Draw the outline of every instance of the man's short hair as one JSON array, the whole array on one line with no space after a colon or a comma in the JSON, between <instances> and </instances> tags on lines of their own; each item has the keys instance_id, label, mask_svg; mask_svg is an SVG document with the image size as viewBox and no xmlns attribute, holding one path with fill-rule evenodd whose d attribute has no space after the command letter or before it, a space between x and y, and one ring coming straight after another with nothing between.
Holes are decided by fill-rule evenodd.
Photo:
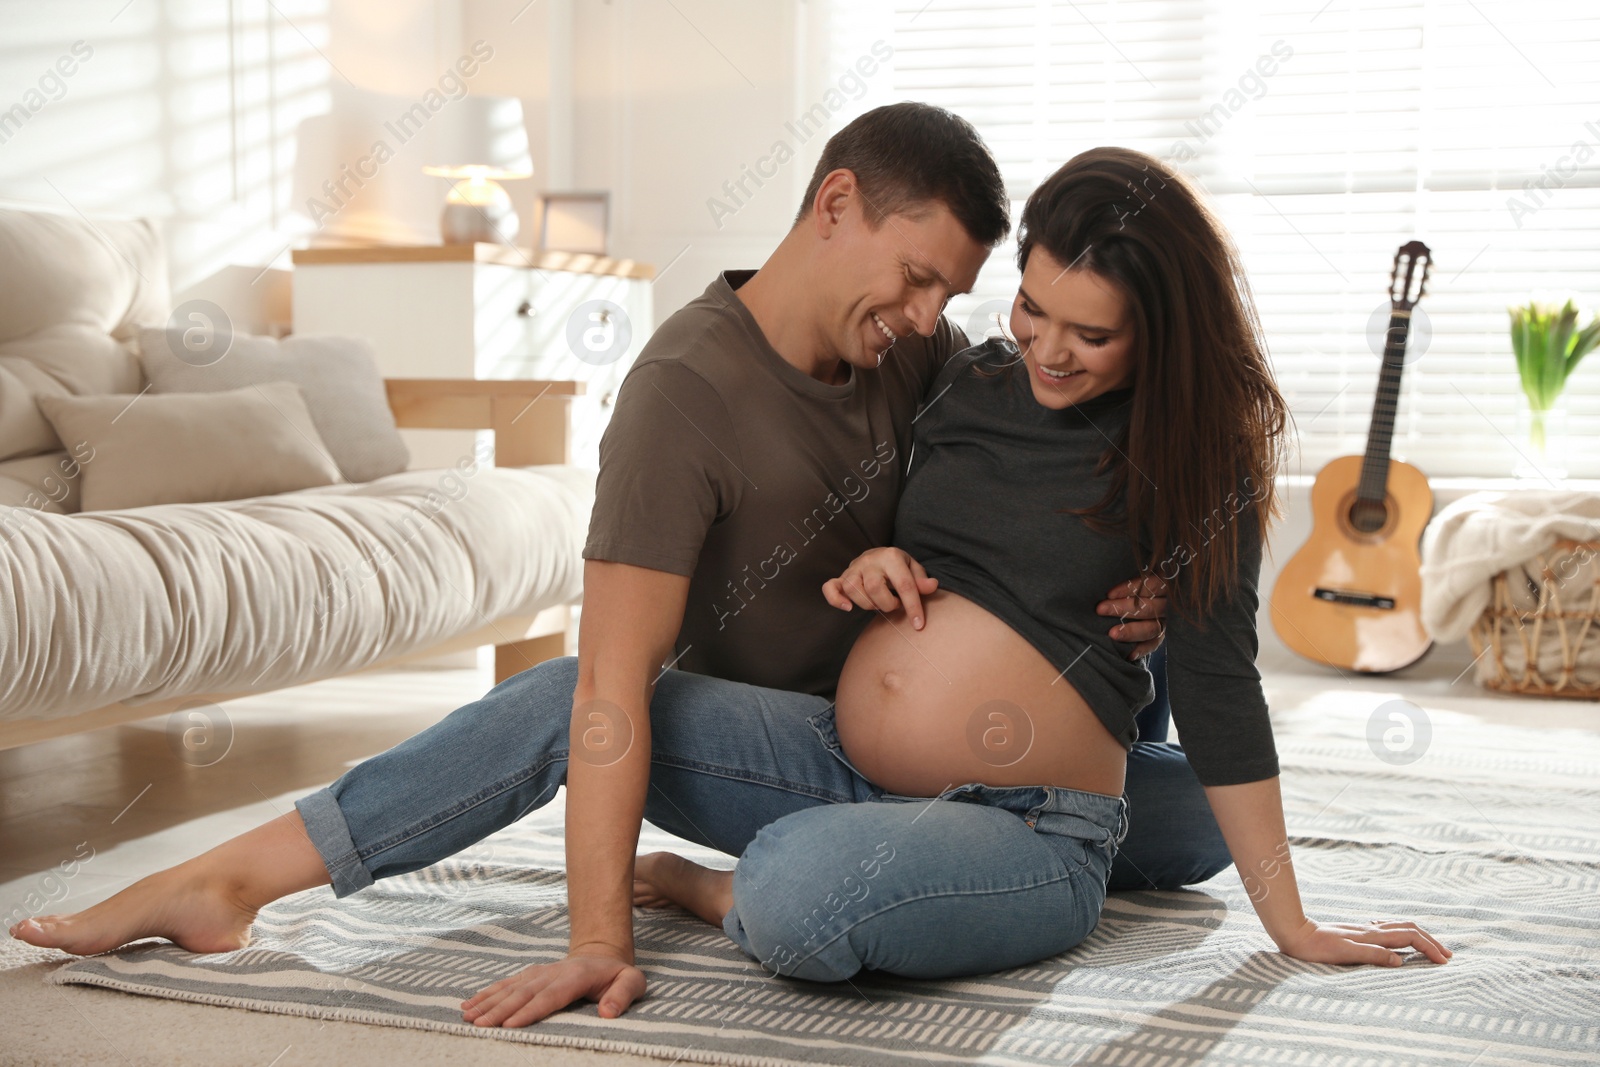
<instances>
[{"instance_id":1,"label":"man's short hair","mask_svg":"<svg viewBox=\"0 0 1600 1067\"><path fill-rule=\"evenodd\" d=\"M964 119L940 107L916 102L902 102L873 109L852 121L827 141L807 189L795 223L802 221L811 210L823 179L838 168L852 171L862 195L869 224L879 226L888 215L913 211L918 205L936 201L945 205L975 242L991 248L1003 240L1010 230L1010 201L998 166L974 127Z\"/></svg>"}]
</instances>

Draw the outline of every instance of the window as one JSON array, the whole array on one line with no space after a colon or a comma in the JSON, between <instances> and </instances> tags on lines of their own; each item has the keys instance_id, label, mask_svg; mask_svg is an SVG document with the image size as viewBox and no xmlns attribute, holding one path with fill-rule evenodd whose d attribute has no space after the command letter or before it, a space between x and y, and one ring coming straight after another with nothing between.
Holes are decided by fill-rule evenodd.
<instances>
[{"instance_id":1,"label":"window","mask_svg":"<svg viewBox=\"0 0 1600 1067\"><path fill-rule=\"evenodd\" d=\"M1557 0L1304 0L1080 0L1070 3L897 0L894 6L895 94L946 106L972 120L993 149L1018 202L1065 159L1096 144L1123 144L1168 160L1201 182L1239 245L1253 284L1279 381L1296 415L1300 471L1311 474L1330 458L1364 450L1387 315L1387 276L1395 248L1416 236L1430 244L1436 264L1411 339L1393 451L1433 476L1509 476L1529 449L1505 308L1537 293L1574 291L1591 315L1600 305L1600 52L1600 20L1590 4ZM1600 477L1600 353L1571 377L1565 396L1570 474ZM962 325L1016 290L1013 243L994 254L974 295L952 303L951 314Z\"/></svg>"}]
</instances>

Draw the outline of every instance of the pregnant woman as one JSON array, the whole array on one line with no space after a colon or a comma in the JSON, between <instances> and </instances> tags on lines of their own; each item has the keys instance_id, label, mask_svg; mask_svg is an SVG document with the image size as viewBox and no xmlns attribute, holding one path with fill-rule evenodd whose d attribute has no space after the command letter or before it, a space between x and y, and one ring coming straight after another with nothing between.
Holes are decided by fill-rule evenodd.
<instances>
[{"instance_id":1,"label":"pregnant woman","mask_svg":"<svg viewBox=\"0 0 1600 1067\"><path fill-rule=\"evenodd\" d=\"M1028 200L1018 241L1022 280L1010 320L1017 346L991 342L952 359L916 423L912 471L897 514L896 547L867 552L820 592L839 610L878 612L852 648L833 700L665 669L656 681L641 735L650 756L645 817L658 827L740 858L734 872L712 871L665 852L634 863L634 903L686 906L779 974L830 982L869 967L918 978L969 974L1022 964L1075 946L1095 927L1129 814L1123 788L1136 711L1152 699L1150 675L1109 637L1094 610L1103 590L1132 572L1158 575L1170 583L1169 670L1173 714L1224 841L1203 841L1197 868L1162 875L1174 885L1204 880L1233 860L1268 933L1285 953L1310 961L1396 965L1407 948L1441 964L1451 953L1412 922L1320 923L1302 912L1287 845L1272 738L1255 660L1256 577L1284 416L1228 239L1186 183L1156 159L1106 148L1075 157ZM449 856L553 799L574 762L601 764L619 756L583 747L602 700L574 703L578 663L564 658L531 669L382 757L383 775L349 776L298 804L298 811L140 883L82 914L20 923L14 935L84 954L159 935L199 953L240 948L258 907L289 892L330 883L339 896ZM614 1018L645 990L632 958L575 944L566 960L529 966L463 1002L463 1018L482 1026L525 1026L585 996ZM485 712L506 686L516 691L511 712Z\"/></svg>"}]
</instances>

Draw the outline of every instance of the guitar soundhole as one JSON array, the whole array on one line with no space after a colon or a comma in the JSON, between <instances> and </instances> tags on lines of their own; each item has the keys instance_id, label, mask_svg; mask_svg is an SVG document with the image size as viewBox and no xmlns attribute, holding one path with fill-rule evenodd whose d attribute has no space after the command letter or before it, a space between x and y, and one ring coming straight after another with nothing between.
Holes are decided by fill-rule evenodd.
<instances>
[{"instance_id":1,"label":"guitar soundhole","mask_svg":"<svg viewBox=\"0 0 1600 1067\"><path fill-rule=\"evenodd\" d=\"M1352 506L1350 512L1350 520L1353 527L1359 532L1369 534L1377 532L1383 528L1388 518L1387 508L1382 501L1368 501L1358 499Z\"/></svg>"}]
</instances>

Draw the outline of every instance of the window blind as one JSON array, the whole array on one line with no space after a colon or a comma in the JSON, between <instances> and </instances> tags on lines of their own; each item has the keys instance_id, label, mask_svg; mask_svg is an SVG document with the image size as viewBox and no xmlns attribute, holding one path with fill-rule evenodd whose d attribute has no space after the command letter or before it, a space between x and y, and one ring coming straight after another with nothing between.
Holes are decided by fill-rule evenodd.
<instances>
[{"instance_id":1,"label":"window blind","mask_svg":"<svg viewBox=\"0 0 1600 1067\"><path fill-rule=\"evenodd\" d=\"M1164 158L1200 182L1239 245L1256 296L1279 382L1296 416L1297 471L1312 473L1329 459L1364 449L1387 314L1387 274L1397 246L1414 237L1429 243L1436 261L1408 353L1393 451L1434 476L1508 476L1532 454L1508 329L1506 307L1537 295L1574 292L1589 316L1600 304L1600 63L1600 13L1582 1L1414 0L1084 0L1074 3L895 0L895 96L941 104L971 119L994 151L1017 205L1062 162L1090 146L1119 143ZM1600 478L1600 353L1569 380L1564 402L1570 475ZM952 302L951 313L964 326L1016 292L1013 243L991 257L974 295Z\"/></svg>"}]
</instances>

